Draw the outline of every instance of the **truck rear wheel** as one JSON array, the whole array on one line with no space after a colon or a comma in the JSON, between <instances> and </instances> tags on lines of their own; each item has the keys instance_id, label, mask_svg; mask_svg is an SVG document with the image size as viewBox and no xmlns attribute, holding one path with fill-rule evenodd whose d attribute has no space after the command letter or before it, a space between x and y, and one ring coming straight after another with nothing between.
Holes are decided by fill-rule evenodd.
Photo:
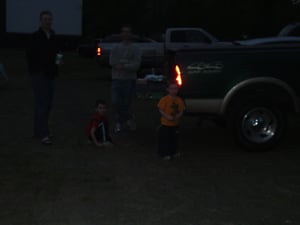
<instances>
[{"instance_id":1,"label":"truck rear wheel","mask_svg":"<svg viewBox=\"0 0 300 225\"><path fill-rule=\"evenodd\" d=\"M286 116L275 104L257 103L253 103L249 102L241 107L237 106L232 114L231 114L229 123L237 140L246 150L251 151L265 151L274 148L279 141L283 136L285 132L287 123L286 120Z\"/></svg>"}]
</instances>

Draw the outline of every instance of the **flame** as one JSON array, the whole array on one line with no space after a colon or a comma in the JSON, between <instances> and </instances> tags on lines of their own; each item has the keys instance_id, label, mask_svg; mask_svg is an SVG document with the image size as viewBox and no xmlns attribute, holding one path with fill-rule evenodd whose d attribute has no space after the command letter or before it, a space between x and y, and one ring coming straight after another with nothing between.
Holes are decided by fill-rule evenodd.
<instances>
[{"instance_id":1,"label":"flame","mask_svg":"<svg viewBox=\"0 0 300 225\"><path fill-rule=\"evenodd\" d=\"M180 68L177 64L175 67L176 75L176 80L177 84L179 87L182 86L183 82L182 81L182 76Z\"/></svg>"}]
</instances>

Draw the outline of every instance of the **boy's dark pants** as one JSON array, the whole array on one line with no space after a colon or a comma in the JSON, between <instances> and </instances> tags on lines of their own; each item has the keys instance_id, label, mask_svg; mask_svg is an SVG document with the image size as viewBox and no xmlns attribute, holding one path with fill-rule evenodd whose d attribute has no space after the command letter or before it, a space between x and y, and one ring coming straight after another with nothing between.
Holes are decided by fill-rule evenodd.
<instances>
[{"instance_id":1,"label":"boy's dark pants","mask_svg":"<svg viewBox=\"0 0 300 225\"><path fill-rule=\"evenodd\" d=\"M95 135L98 142L103 143L109 141L107 142L112 142L112 140L110 136L109 135L108 130L108 126L104 123L100 123L98 127L95 132ZM92 140L91 136L90 139L91 140Z\"/></svg>"},{"instance_id":2,"label":"boy's dark pants","mask_svg":"<svg viewBox=\"0 0 300 225\"><path fill-rule=\"evenodd\" d=\"M158 154L163 157L166 156L173 156L176 154L177 150L177 132L178 128L175 126L166 126L162 125L159 129L158 151Z\"/></svg>"}]
</instances>

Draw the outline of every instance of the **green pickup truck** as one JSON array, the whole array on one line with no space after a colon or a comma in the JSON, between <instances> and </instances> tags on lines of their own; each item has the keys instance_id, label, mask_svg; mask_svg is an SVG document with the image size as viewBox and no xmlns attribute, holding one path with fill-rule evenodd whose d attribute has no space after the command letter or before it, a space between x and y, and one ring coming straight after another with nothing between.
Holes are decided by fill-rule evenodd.
<instances>
[{"instance_id":1,"label":"green pickup truck","mask_svg":"<svg viewBox=\"0 0 300 225\"><path fill-rule=\"evenodd\" d=\"M223 120L232 131L237 140L242 146L251 151L259 151L268 150L274 147L282 137L288 127L288 116L300 112L300 38L294 37L275 37L273 38L265 38L236 42L231 45L219 46L209 46L191 50L176 51L169 55L168 65L169 75L178 81L180 87L180 94L186 102L187 114L211 115Z\"/></svg>"}]
</instances>

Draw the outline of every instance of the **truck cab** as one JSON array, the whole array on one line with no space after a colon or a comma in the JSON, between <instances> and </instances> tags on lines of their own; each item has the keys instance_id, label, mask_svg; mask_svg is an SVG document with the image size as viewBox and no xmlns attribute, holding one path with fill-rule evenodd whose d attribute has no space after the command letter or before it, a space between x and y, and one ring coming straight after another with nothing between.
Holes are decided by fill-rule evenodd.
<instances>
[{"instance_id":1,"label":"truck cab","mask_svg":"<svg viewBox=\"0 0 300 225\"><path fill-rule=\"evenodd\" d=\"M201 28L193 27L174 27L172 28L168 28L164 36L165 43L165 47L167 50L171 50L175 51L181 49L191 49L198 48L204 45L207 45L219 42L217 38L212 35L208 32Z\"/></svg>"}]
</instances>

